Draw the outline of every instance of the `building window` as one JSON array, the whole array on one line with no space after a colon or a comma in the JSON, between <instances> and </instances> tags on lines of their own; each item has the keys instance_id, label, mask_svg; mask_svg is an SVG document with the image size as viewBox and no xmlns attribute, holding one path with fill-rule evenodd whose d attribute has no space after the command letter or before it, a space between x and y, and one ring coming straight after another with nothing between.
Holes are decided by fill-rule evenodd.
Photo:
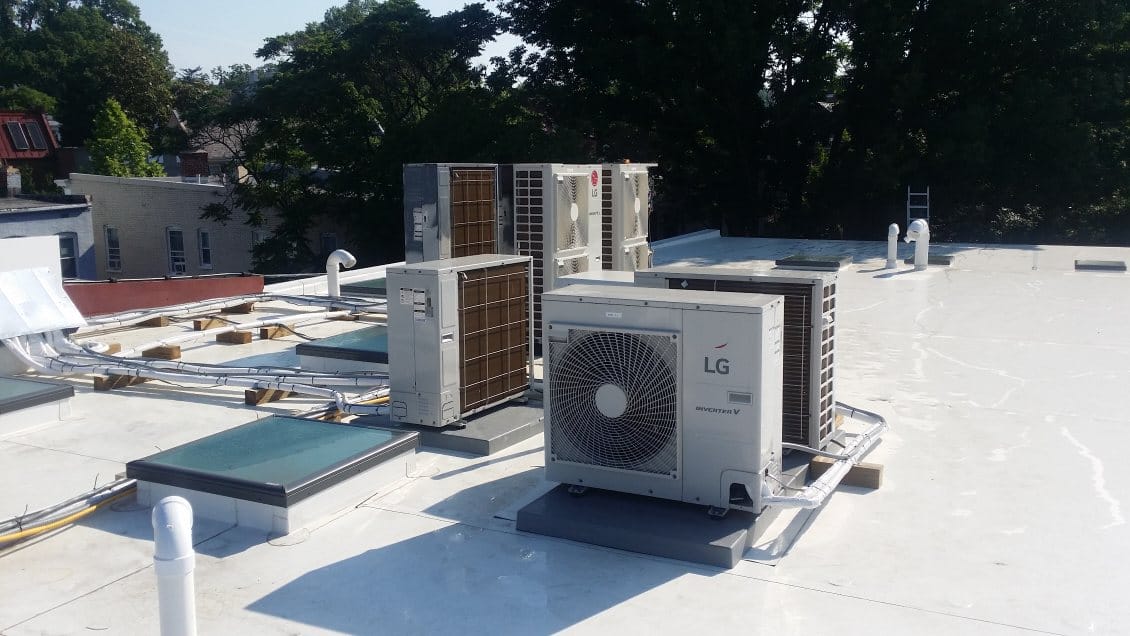
<instances>
[{"instance_id":1,"label":"building window","mask_svg":"<svg viewBox=\"0 0 1130 636\"><path fill-rule=\"evenodd\" d=\"M59 235L59 250L60 256L61 274L64 279L72 279L78 277L77 266L77 237L73 234L68 233Z\"/></svg>"},{"instance_id":2,"label":"building window","mask_svg":"<svg viewBox=\"0 0 1130 636\"><path fill-rule=\"evenodd\" d=\"M212 269L212 250L210 240L210 231L203 229L198 229L199 260L201 269Z\"/></svg>"},{"instance_id":3,"label":"building window","mask_svg":"<svg viewBox=\"0 0 1130 636\"><path fill-rule=\"evenodd\" d=\"M170 227L166 229L169 266L169 272L172 274L186 274L186 262L183 231L179 228L174 227Z\"/></svg>"},{"instance_id":4,"label":"building window","mask_svg":"<svg viewBox=\"0 0 1130 636\"><path fill-rule=\"evenodd\" d=\"M117 227L106 226L104 229L106 248L106 265L107 271L116 272L120 272L122 268L121 250Z\"/></svg>"},{"instance_id":5,"label":"building window","mask_svg":"<svg viewBox=\"0 0 1130 636\"><path fill-rule=\"evenodd\" d=\"M328 256L338 248L336 234L332 233L322 233L320 238L321 256L323 259L328 258Z\"/></svg>"}]
</instances>

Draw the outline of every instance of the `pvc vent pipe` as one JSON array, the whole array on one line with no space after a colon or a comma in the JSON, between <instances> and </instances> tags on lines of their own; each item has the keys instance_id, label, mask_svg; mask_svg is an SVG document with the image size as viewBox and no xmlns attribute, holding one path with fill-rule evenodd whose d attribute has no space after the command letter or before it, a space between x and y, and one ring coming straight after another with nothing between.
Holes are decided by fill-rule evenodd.
<instances>
[{"instance_id":1,"label":"pvc vent pipe","mask_svg":"<svg viewBox=\"0 0 1130 636\"><path fill-rule=\"evenodd\" d=\"M909 224L906 236L904 240L908 243L914 241L915 245L914 265L916 270L926 270L928 263L929 240L930 234L928 225L926 221L922 219L916 219Z\"/></svg>"},{"instance_id":2,"label":"pvc vent pipe","mask_svg":"<svg viewBox=\"0 0 1130 636\"><path fill-rule=\"evenodd\" d=\"M897 242L900 231L897 223L891 223L888 228L887 251L886 269L893 269L897 268Z\"/></svg>"},{"instance_id":3,"label":"pvc vent pipe","mask_svg":"<svg viewBox=\"0 0 1130 636\"><path fill-rule=\"evenodd\" d=\"M178 496L168 496L159 501L152 511L151 519L154 531L154 567L157 577L160 625L160 636L195 636L197 632L194 591L194 578L195 556L192 541L193 511L188 501Z\"/></svg>"},{"instance_id":4,"label":"pvc vent pipe","mask_svg":"<svg viewBox=\"0 0 1130 636\"><path fill-rule=\"evenodd\" d=\"M355 257L349 252L343 249L337 249L329 255L326 262L327 282L327 295L334 298L340 297L339 264L347 268L352 268L357 262Z\"/></svg>"}]
</instances>

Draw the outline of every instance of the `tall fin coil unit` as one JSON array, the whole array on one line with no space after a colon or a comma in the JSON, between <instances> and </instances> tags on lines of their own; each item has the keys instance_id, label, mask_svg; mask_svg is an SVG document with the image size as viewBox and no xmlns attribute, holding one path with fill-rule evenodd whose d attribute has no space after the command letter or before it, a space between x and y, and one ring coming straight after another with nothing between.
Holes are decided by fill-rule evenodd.
<instances>
[{"instance_id":1,"label":"tall fin coil unit","mask_svg":"<svg viewBox=\"0 0 1130 636\"><path fill-rule=\"evenodd\" d=\"M390 387L390 414L393 421L439 427L449 425L480 411L521 396L528 389L532 368L532 347L530 323L530 261L527 256L479 255L387 268Z\"/></svg>"},{"instance_id":2,"label":"tall fin coil unit","mask_svg":"<svg viewBox=\"0 0 1130 636\"><path fill-rule=\"evenodd\" d=\"M784 355L782 409L783 441L818 448L825 447L835 432L834 381L836 286L837 276L833 273L779 269L760 271L721 267L693 267L667 266L636 272L636 283L640 286L687 290L700 290L781 295L784 299Z\"/></svg>"},{"instance_id":3,"label":"tall fin coil unit","mask_svg":"<svg viewBox=\"0 0 1130 636\"><path fill-rule=\"evenodd\" d=\"M602 179L604 186L602 201L602 265L605 270L634 271L651 267L652 253L649 244L649 221L651 209L651 186L648 168L654 168L656 164L619 163L602 165Z\"/></svg>"},{"instance_id":4,"label":"tall fin coil unit","mask_svg":"<svg viewBox=\"0 0 1130 636\"><path fill-rule=\"evenodd\" d=\"M403 168L404 194L405 262L411 263L495 253L513 254L513 238L501 230L506 221L500 211L498 166L494 164L406 164Z\"/></svg>"},{"instance_id":5,"label":"tall fin coil unit","mask_svg":"<svg viewBox=\"0 0 1130 636\"><path fill-rule=\"evenodd\" d=\"M540 346L542 335L541 293L557 288L557 277L601 269L601 238L600 205L602 188L599 165L531 164L513 164L512 180L516 254L532 257L533 265L533 330L535 342Z\"/></svg>"},{"instance_id":6,"label":"tall fin coil unit","mask_svg":"<svg viewBox=\"0 0 1130 636\"><path fill-rule=\"evenodd\" d=\"M781 297L765 295L673 291L647 288L576 284L543 294L547 352L545 360L546 478L551 481L683 501L714 507L760 511L762 486L777 487L762 480L780 477Z\"/></svg>"}]
</instances>

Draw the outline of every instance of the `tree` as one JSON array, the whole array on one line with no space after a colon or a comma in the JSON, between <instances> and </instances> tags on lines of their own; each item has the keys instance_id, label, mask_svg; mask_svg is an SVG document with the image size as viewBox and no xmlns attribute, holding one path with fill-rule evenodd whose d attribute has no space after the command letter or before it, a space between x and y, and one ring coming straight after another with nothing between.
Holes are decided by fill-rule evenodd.
<instances>
[{"instance_id":1,"label":"tree","mask_svg":"<svg viewBox=\"0 0 1130 636\"><path fill-rule=\"evenodd\" d=\"M566 0L510 0L502 3L512 30L541 51L515 58L517 72L536 107L558 126L578 129L590 140L589 157L602 160L659 160L666 205L656 209L656 228L676 232L703 221L734 234L765 233L799 201L824 116L819 106L837 69L832 54L838 22L825 3L800 1L765 3L680 0L617 0L599 3L579 3Z\"/></svg>"},{"instance_id":2,"label":"tree","mask_svg":"<svg viewBox=\"0 0 1130 636\"><path fill-rule=\"evenodd\" d=\"M167 57L159 39L141 19L137 7L126 0L4 0L0 7L0 86L20 85L35 89L56 99L57 109L53 114L64 126L64 136L75 141L90 137L93 116L108 97L116 99L131 117L142 124L147 134L154 133L166 123L172 101Z\"/></svg>"},{"instance_id":3,"label":"tree","mask_svg":"<svg viewBox=\"0 0 1130 636\"><path fill-rule=\"evenodd\" d=\"M259 271L313 267L315 257L305 238L315 220L328 219L349 225L353 248L362 262L388 262L402 255L402 163L425 161L495 161L524 159L528 141L541 126L518 105L493 92L483 83L483 73L470 62L499 30L499 18L477 3L443 16L433 16L410 0L353 1L327 12L326 19L301 31L269 39L258 54L279 66L243 103L235 103L219 118L220 129L251 133L242 137L240 163L251 175L235 186L233 199L225 206L213 206L205 213L212 218L230 220L237 209L247 214L246 223L261 224L268 213L278 215L282 223L256 253Z\"/></svg>"},{"instance_id":4,"label":"tree","mask_svg":"<svg viewBox=\"0 0 1130 636\"><path fill-rule=\"evenodd\" d=\"M115 99L109 99L96 116L93 125L93 138L86 141L95 173L111 176L124 177L141 177L164 176L163 166L148 161L150 146L145 140L143 131L127 117L120 104Z\"/></svg>"},{"instance_id":5,"label":"tree","mask_svg":"<svg viewBox=\"0 0 1130 636\"><path fill-rule=\"evenodd\" d=\"M0 87L0 109L30 111L52 113L57 107L57 101L52 97L42 92L26 86L18 86L10 88Z\"/></svg>"}]
</instances>

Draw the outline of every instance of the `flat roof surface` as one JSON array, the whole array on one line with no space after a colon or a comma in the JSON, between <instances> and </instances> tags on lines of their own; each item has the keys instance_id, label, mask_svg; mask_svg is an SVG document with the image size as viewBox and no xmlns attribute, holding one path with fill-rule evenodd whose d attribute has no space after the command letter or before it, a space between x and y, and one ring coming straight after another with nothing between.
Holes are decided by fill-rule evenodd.
<instances>
[{"instance_id":1,"label":"flat roof surface","mask_svg":"<svg viewBox=\"0 0 1130 636\"><path fill-rule=\"evenodd\" d=\"M794 253L851 252L854 262L838 272L836 398L884 415L893 428L866 460L886 465L884 485L875 492L843 487L816 513L785 513L766 539L781 536L776 564L746 561L727 571L515 532L515 510L550 487L542 478L542 443L537 437L486 459L420 449L416 473L331 518L282 539L198 520L196 581L199 633L619 633L922 634L1119 633L1129 631L1130 537L1130 464L1120 455L1130 438L1124 403L1130 355L1130 280L1125 273L1075 272L1074 259L1130 259L1130 249L1044 246L934 246L956 258L948 268L883 270L885 243L718 238L657 247L656 263L761 266ZM120 472L126 462L269 414L299 411L320 402L294 399L248 408L232 388L175 388L152 382L108 393L93 393L88 380L77 381L71 419L0 439L0 515L60 501ZM52 536L19 546L0 557L0 632L6 636L96 631L111 634L157 633L157 605L149 512L123 503ZM242 345L205 344L185 349L185 359L293 364L294 337ZM361 327L354 323L328 323L298 330L325 336ZM158 329L114 333L123 344L153 337Z\"/></svg>"}]
</instances>

